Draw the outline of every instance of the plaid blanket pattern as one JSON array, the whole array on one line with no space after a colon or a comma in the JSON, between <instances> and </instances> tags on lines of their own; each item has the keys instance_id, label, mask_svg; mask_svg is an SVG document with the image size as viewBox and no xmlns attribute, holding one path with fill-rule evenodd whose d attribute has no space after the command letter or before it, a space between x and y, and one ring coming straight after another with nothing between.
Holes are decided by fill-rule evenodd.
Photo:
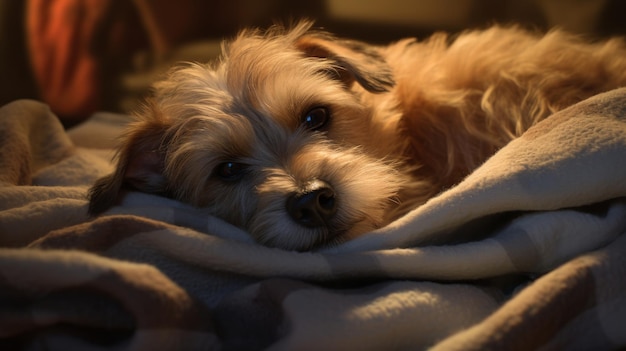
<instances>
[{"instance_id":1,"label":"plaid blanket pattern","mask_svg":"<svg viewBox=\"0 0 626 351\"><path fill-rule=\"evenodd\" d=\"M111 141L122 129L124 117L99 113L85 124L66 132L46 106L34 101L16 101L0 109L0 347L33 349L136 350L173 349L317 349L476 349L615 349L626 346L626 254L626 88L596 96L550 117L498 152L464 181L386 227L342 245L314 252L297 253L256 245L243 231L188 205L152 195L130 192L119 205L97 218L87 216L87 189L94 180L111 171Z\"/></svg>"}]
</instances>

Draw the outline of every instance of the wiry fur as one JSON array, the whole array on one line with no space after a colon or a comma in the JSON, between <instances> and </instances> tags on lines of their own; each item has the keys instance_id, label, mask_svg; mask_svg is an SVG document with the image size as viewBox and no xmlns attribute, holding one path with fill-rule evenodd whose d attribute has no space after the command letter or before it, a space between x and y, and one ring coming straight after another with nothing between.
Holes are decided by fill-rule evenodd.
<instances>
[{"instance_id":1,"label":"wiry fur","mask_svg":"<svg viewBox=\"0 0 626 351\"><path fill-rule=\"evenodd\" d=\"M113 205L125 184L145 192L162 194L190 203L249 231L260 243L289 249L304 250L343 241L384 225L448 187L454 185L502 146L548 115L595 94L626 84L626 49L619 39L593 44L556 30L542 37L516 28L494 27L486 30L463 33L454 40L440 33L421 43L410 38L385 47L375 47L354 41L340 40L326 33L311 31L309 22L302 22L290 30L276 26L264 33L254 30L245 31L223 47L223 58L212 64L189 64L173 69L163 81L155 84L154 93L121 147L117 172L98 181L91 190L91 213L98 213ZM322 225L306 226L293 219L286 208L289 196L309 193L316 182L330 185L336 210ZM314 107L325 107L331 115L323 130L313 131L303 128L303 117ZM220 176L220 167L231 161L246 168L233 180Z\"/></svg>"}]
</instances>

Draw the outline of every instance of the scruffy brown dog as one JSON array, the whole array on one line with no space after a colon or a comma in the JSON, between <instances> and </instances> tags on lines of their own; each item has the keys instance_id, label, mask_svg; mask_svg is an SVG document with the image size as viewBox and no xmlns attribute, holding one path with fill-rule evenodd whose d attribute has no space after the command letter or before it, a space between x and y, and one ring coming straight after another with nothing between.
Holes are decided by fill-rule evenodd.
<instances>
[{"instance_id":1,"label":"scruffy brown dog","mask_svg":"<svg viewBox=\"0 0 626 351\"><path fill-rule=\"evenodd\" d=\"M463 178L496 151L547 115L598 93L626 85L626 46L618 39L593 44L556 30L541 36L514 27L465 32L454 38L439 33L422 42L406 39L385 47L376 47L311 30L311 22L303 22L289 29L276 26L265 32L246 30L224 45L222 59L210 64L190 64L173 69L165 79L154 86L154 93L121 146L116 172L98 181L91 190L90 212L97 215L115 204L123 187L166 196L206 209L207 214L218 216L248 231L260 244L302 251L344 241L387 224Z\"/></svg>"}]
</instances>

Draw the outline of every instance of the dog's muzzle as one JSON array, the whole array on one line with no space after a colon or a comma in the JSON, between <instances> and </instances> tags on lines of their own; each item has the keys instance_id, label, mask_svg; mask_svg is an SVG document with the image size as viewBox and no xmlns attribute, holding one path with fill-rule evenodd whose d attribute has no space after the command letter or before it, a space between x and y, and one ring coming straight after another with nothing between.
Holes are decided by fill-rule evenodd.
<instances>
[{"instance_id":1,"label":"dog's muzzle","mask_svg":"<svg viewBox=\"0 0 626 351\"><path fill-rule=\"evenodd\" d=\"M286 205L287 211L294 221L301 225L313 228L327 225L337 212L337 208L335 192L329 184L320 180L314 180L307 184L301 192L293 193L287 200Z\"/></svg>"}]
</instances>

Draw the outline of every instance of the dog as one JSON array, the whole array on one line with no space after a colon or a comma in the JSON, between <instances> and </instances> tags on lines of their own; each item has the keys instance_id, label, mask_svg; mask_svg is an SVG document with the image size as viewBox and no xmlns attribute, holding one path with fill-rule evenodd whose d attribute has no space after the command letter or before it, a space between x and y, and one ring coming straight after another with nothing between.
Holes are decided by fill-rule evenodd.
<instances>
[{"instance_id":1,"label":"dog","mask_svg":"<svg viewBox=\"0 0 626 351\"><path fill-rule=\"evenodd\" d=\"M288 28L276 25L266 30L245 29L232 40L224 43L222 56L215 62L182 64L172 69L162 81L158 81L119 149L116 171L96 182L90 191L90 213L96 215L116 204L126 188L170 197L203 209L249 232L258 243L277 248L302 251L335 245L384 226L457 183L507 143L547 116L593 95L626 85L626 46L619 38L593 43L558 30L540 34L514 26L497 26L450 35L438 32L422 42L412 38L400 40L388 46L376 46L339 38L313 27L312 21L302 21Z\"/></svg>"}]
</instances>

